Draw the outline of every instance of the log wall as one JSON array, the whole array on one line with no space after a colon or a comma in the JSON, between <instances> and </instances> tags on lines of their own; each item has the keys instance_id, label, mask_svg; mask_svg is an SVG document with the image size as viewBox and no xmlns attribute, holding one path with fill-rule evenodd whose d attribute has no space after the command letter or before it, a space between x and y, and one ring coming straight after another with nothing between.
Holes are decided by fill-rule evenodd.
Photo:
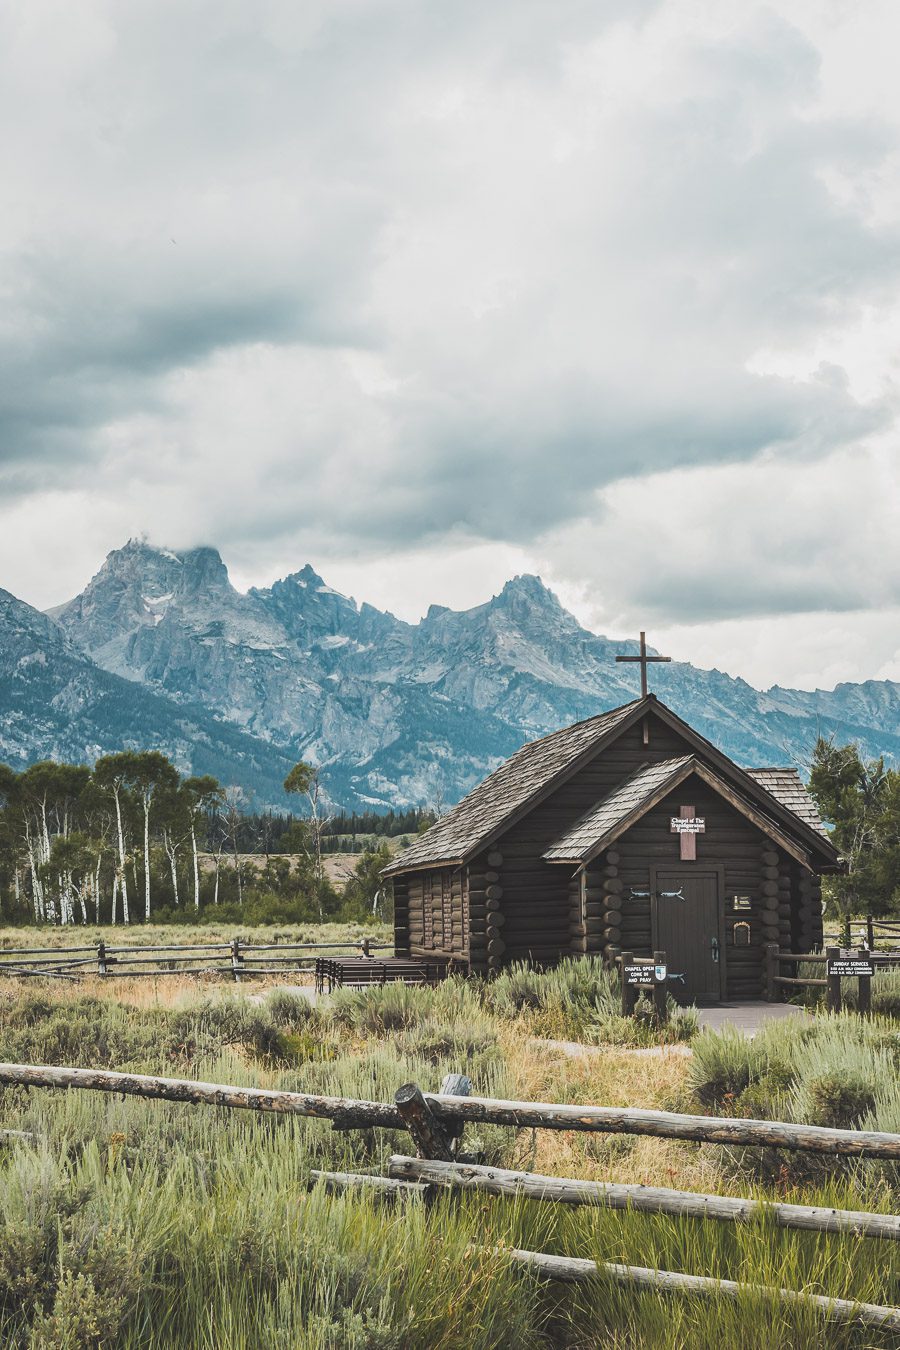
<instances>
[{"instance_id":1,"label":"log wall","mask_svg":"<svg viewBox=\"0 0 900 1350\"><path fill-rule=\"evenodd\" d=\"M395 893L395 942L398 955L442 955L461 959L468 955L468 900L462 868L444 868L406 874L394 879ZM404 928L397 912L397 882L405 883ZM400 953L401 938L406 943L406 949Z\"/></svg>"}]
</instances>

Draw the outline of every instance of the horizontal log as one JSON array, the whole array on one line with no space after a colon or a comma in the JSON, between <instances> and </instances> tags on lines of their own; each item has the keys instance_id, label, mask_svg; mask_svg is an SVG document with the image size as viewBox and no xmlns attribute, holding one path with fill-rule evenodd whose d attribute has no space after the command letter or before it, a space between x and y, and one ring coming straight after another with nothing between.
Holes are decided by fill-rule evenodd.
<instances>
[{"instance_id":1,"label":"horizontal log","mask_svg":"<svg viewBox=\"0 0 900 1350\"><path fill-rule=\"evenodd\" d=\"M314 1169L310 1171L310 1189L320 1183L328 1194L339 1194L349 1191L386 1196L393 1198L413 1196L423 1198L428 1195L428 1188L422 1184L402 1181L378 1175L325 1171Z\"/></svg>"},{"instance_id":2,"label":"horizontal log","mask_svg":"<svg viewBox=\"0 0 900 1350\"><path fill-rule=\"evenodd\" d=\"M6 1063L0 1065L0 1083L27 1087L78 1088L186 1103L262 1111L331 1120L343 1128L382 1126L392 1128L404 1128L395 1105L390 1104L285 1091L235 1086L163 1077L78 1068L26 1065Z\"/></svg>"},{"instance_id":3,"label":"horizontal log","mask_svg":"<svg viewBox=\"0 0 900 1350\"><path fill-rule=\"evenodd\" d=\"M789 986L827 987L828 981L824 978L805 978L787 977L778 975L773 977L773 982L780 985Z\"/></svg>"},{"instance_id":4,"label":"horizontal log","mask_svg":"<svg viewBox=\"0 0 900 1350\"><path fill-rule=\"evenodd\" d=\"M606 862L611 865L617 865L620 861L621 856L619 852L614 849L611 849L606 852L605 857Z\"/></svg>"},{"instance_id":5,"label":"horizontal log","mask_svg":"<svg viewBox=\"0 0 900 1350\"><path fill-rule=\"evenodd\" d=\"M600 1207L742 1223L765 1216L782 1228L879 1238L900 1241L900 1216L729 1197L634 1184L578 1180L458 1162L439 1162L395 1154L389 1161L390 1177L501 1196L518 1197L573 1206Z\"/></svg>"},{"instance_id":6,"label":"horizontal log","mask_svg":"<svg viewBox=\"0 0 900 1350\"><path fill-rule=\"evenodd\" d=\"M504 859L503 853L499 849L495 849L487 854L487 862L490 868L497 868L502 866Z\"/></svg>"},{"instance_id":7,"label":"horizontal log","mask_svg":"<svg viewBox=\"0 0 900 1350\"><path fill-rule=\"evenodd\" d=\"M720 1118L633 1108L524 1102L475 1097L455 1098L425 1095L436 1114L464 1121L572 1131L643 1135L736 1145L765 1146L840 1156L873 1157L900 1160L900 1134L735 1118ZM4 1066L0 1066L0 1082L4 1081Z\"/></svg>"},{"instance_id":8,"label":"horizontal log","mask_svg":"<svg viewBox=\"0 0 900 1350\"><path fill-rule=\"evenodd\" d=\"M761 861L764 865L771 866L777 865L779 861L779 857L778 853L770 849L765 849L760 856Z\"/></svg>"},{"instance_id":9,"label":"horizontal log","mask_svg":"<svg viewBox=\"0 0 900 1350\"><path fill-rule=\"evenodd\" d=\"M900 1331L900 1309L828 1297L795 1290L751 1284L606 1262L600 1264L587 1259L563 1257L516 1249L503 1250L513 1262L552 1279L579 1283L604 1278L657 1291L727 1298L741 1302L754 1293L765 1300L775 1298L787 1304L814 1310L829 1320L855 1325L866 1325Z\"/></svg>"}]
</instances>

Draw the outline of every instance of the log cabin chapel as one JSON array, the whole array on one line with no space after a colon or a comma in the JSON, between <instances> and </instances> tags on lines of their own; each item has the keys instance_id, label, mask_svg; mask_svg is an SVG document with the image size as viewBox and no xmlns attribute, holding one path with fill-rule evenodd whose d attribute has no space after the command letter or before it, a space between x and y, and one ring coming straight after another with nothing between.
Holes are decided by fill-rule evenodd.
<instances>
[{"instance_id":1,"label":"log cabin chapel","mask_svg":"<svg viewBox=\"0 0 900 1350\"><path fill-rule=\"evenodd\" d=\"M742 769L647 690L646 669L646 655L642 636L642 697L525 745L384 869L393 886L396 956L444 959L471 973L487 974L514 960L548 965L575 954L596 953L613 963L623 950L645 958L664 950L674 997L703 1003L764 997L764 946L772 941L793 952L810 952L822 945L821 874L840 869L839 857L795 768Z\"/></svg>"}]
</instances>

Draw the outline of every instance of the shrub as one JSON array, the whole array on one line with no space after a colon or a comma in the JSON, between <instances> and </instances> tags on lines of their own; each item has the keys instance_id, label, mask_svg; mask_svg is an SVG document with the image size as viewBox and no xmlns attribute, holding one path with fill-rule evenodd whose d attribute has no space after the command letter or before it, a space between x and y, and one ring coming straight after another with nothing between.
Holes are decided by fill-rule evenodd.
<instances>
[{"instance_id":1,"label":"shrub","mask_svg":"<svg viewBox=\"0 0 900 1350\"><path fill-rule=\"evenodd\" d=\"M292 1028L303 1027L317 1018L316 1008L305 996L276 988L266 999L266 1012L271 1019L279 1028Z\"/></svg>"},{"instance_id":2,"label":"shrub","mask_svg":"<svg viewBox=\"0 0 900 1350\"><path fill-rule=\"evenodd\" d=\"M431 1000L431 990L412 987L396 982L361 990L337 989L332 997L331 1014L335 1021L368 1035L378 1036L397 1031L412 1025L427 1013Z\"/></svg>"},{"instance_id":3,"label":"shrub","mask_svg":"<svg viewBox=\"0 0 900 1350\"><path fill-rule=\"evenodd\" d=\"M693 1048L693 1055L689 1071L689 1079L693 1092L700 1104L707 1108L718 1108L728 1099L734 1099L746 1089L752 1080L759 1078L764 1068L765 1060L758 1043L749 1040L733 1027L727 1026L717 1033L706 1033L698 1038Z\"/></svg>"},{"instance_id":4,"label":"shrub","mask_svg":"<svg viewBox=\"0 0 900 1350\"><path fill-rule=\"evenodd\" d=\"M855 1127L869 1113L875 1109L877 1098L877 1084L859 1075L848 1074L844 1071L832 1071L805 1083L806 1110L805 1114L811 1124L841 1128Z\"/></svg>"}]
</instances>

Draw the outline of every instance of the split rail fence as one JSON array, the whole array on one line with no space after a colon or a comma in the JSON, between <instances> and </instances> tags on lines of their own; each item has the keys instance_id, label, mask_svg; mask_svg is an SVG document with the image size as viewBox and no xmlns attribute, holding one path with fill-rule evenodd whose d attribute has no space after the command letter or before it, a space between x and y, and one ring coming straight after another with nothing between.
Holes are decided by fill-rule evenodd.
<instances>
[{"instance_id":1,"label":"split rail fence","mask_svg":"<svg viewBox=\"0 0 900 1350\"><path fill-rule=\"evenodd\" d=\"M347 951L367 956L377 951L393 951L388 945L370 943L368 938L356 943L249 943L236 938L229 942L186 945L108 946L103 940L89 946L60 949L0 949L0 976L28 977L33 976L69 980L90 976L129 978L208 974L229 976L236 981L249 977L291 973L314 974L316 957L325 952Z\"/></svg>"},{"instance_id":2,"label":"split rail fence","mask_svg":"<svg viewBox=\"0 0 900 1350\"><path fill-rule=\"evenodd\" d=\"M900 921L875 919L871 915L862 918L849 920L843 929L830 927L825 937L842 945L855 946L863 946L874 951L882 944L890 950L900 949Z\"/></svg>"},{"instance_id":3,"label":"split rail fence","mask_svg":"<svg viewBox=\"0 0 900 1350\"><path fill-rule=\"evenodd\" d=\"M769 943L765 949L766 977L766 996L771 1001L781 1000L784 989L817 988L826 990L826 1006L829 1012L840 1012L843 1006L842 980L848 976L832 973L832 966L843 958L852 958L871 969L873 973L900 965L900 951L874 951L864 947L854 951L831 946L818 953L798 953L781 950L777 943ZM856 980L858 989L856 1011L865 1015L871 1011L871 974L849 975ZM801 965L820 965L824 967L822 976L799 976L796 969Z\"/></svg>"},{"instance_id":4,"label":"split rail fence","mask_svg":"<svg viewBox=\"0 0 900 1350\"><path fill-rule=\"evenodd\" d=\"M331 1121L335 1130L385 1128L408 1131L418 1156L393 1155L385 1175L315 1171L310 1182L333 1192L357 1192L383 1196L432 1198L436 1193L473 1191L488 1196L510 1196L570 1206L601 1207L743 1224L764 1216L779 1227L889 1241L900 1241L900 1216L695 1193L655 1187L575 1180L484 1166L458 1152L466 1122L548 1130L626 1134L730 1145L782 1148L838 1157L879 1159L900 1163L900 1134L601 1106L510 1101L472 1096L465 1075L447 1075L438 1094L423 1093L413 1082L399 1088L393 1102L378 1102L89 1069L0 1063L0 1084L31 1088L84 1089L185 1103L270 1112ZM505 1253L511 1261L551 1279L580 1282L603 1278L631 1286L669 1292L736 1299L752 1293L811 1309L830 1321L900 1332L900 1309L830 1297L807 1291L736 1283L711 1277L518 1250Z\"/></svg>"}]
</instances>

